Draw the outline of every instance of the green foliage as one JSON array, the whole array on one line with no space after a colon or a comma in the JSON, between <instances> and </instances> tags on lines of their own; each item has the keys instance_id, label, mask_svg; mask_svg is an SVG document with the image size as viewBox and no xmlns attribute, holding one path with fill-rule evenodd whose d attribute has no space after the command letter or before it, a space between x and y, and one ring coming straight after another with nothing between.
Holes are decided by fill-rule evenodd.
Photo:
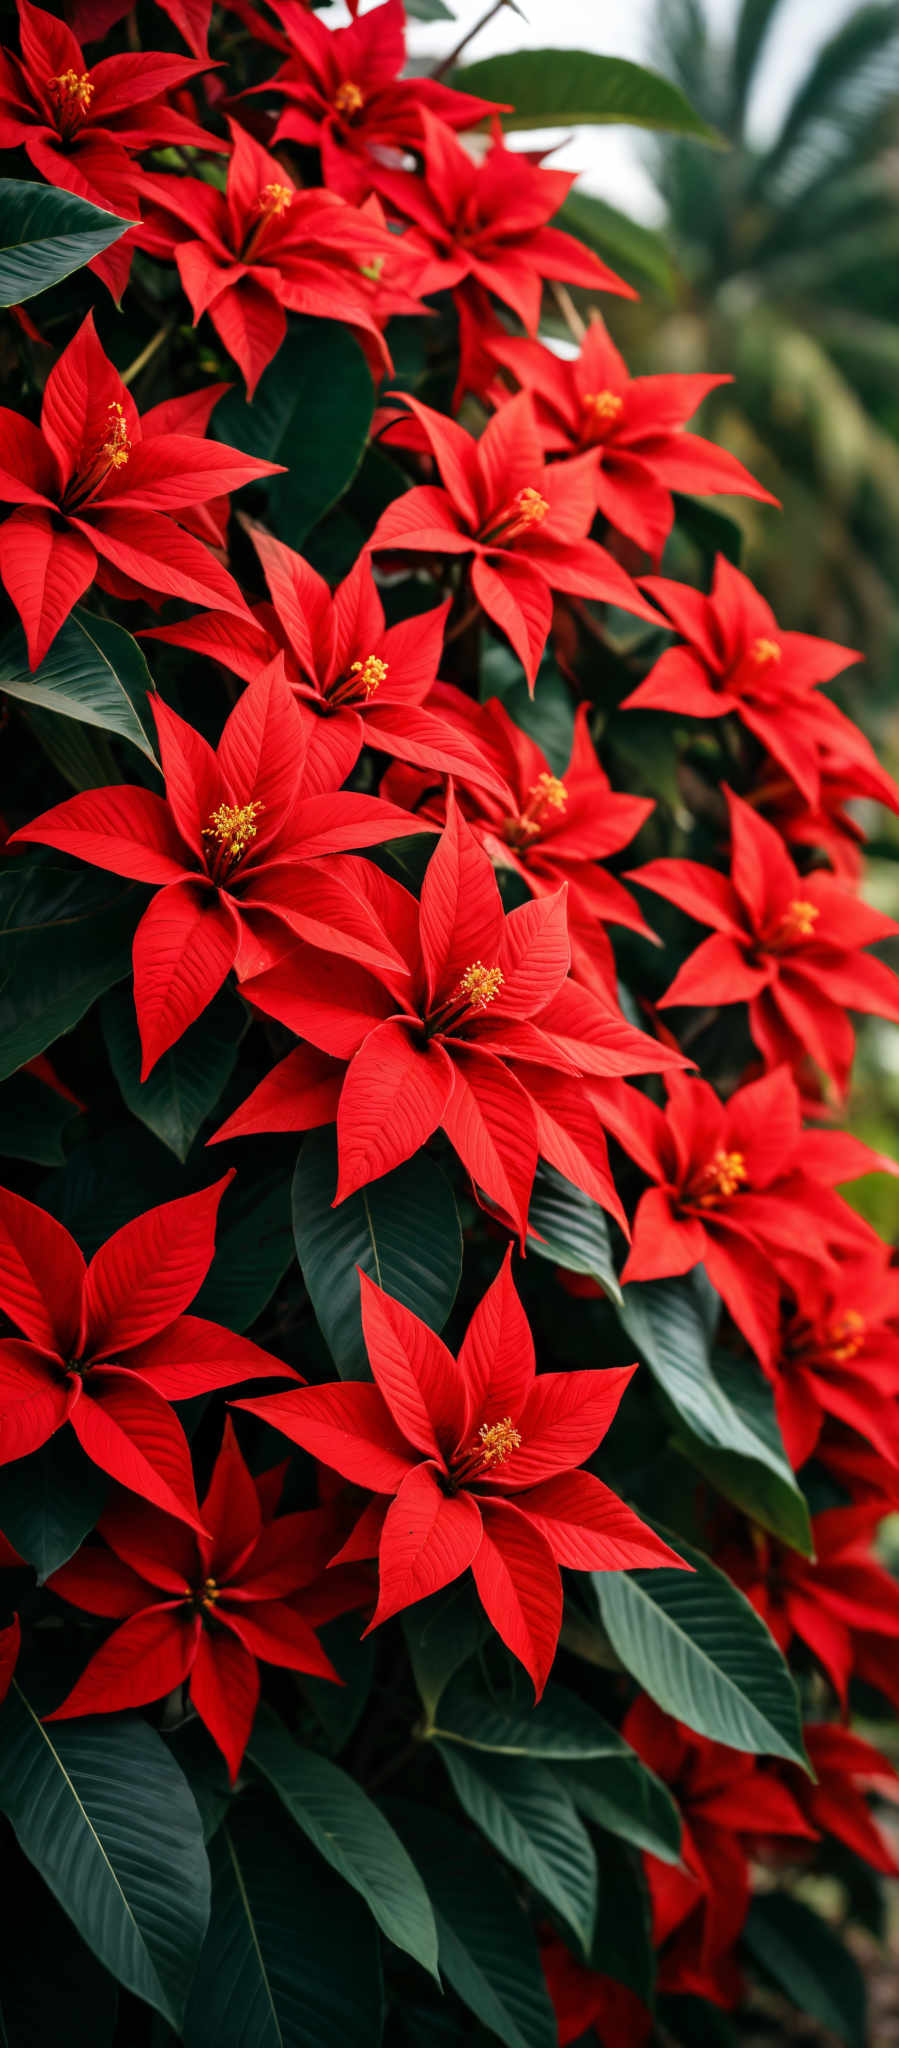
<instances>
[{"instance_id":1,"label":"green foliage","mask_svg":"<svg viewBox=\"0 0 899 2048\"><path fill-rule=\"evenodd\" d=\"M35 852L11 862L0 870L0 929L4 961L0 1003L0 1078L5 1078L72 1029L99 996L128 972L131 937L140 903L135 887L101 871L65 866L58 855L54 862Z\"/></svg>"},{"instance_id":2,"label":"green foliage","mask_svg":"<svg viewBox=\"0 0 899 2048\"><path fill-rule=\"evenodd\" d=\"M36 671L29 669L24 637L18 625L0 643L0 691L30 707L37 707L119 737L134 745L156 766L147 696L154 687L143 653L131 635L109 619L93 616L78 606L57 634L53 645Z\"/></svg>"},{"instance_id":3,"label":"green foliage","mask_svg":"<svg viewBox=\"0 0 899 2048\"><path fill-rule=\"evenodd\" d=\"M849 2048L865 2048L869 2040L865 1981L857 1960L826 1921L798 1897L782 1892L753 1899L744 1933L744 1944L754 1962L800 2012L826 2028Z\"/></svg>"},{"instance_id":4,"label":"green foliage","mask_svg":"<svg viewBox=\"0 0 899 2048\"><path fill-rule=\"evenodd\" d=\"M645 128L669 130L720 145L721 138L692 108L678 87L656 73L620 57L606 57L587 50L549 49L527 49L483 59L467 66L455 76L456 84L483 97L511 102L513 111L503 116L503 126L510 130L583 124L625 123Z\"/></svg>"},{"instance_id":5,"label":"green foliage","mask_svg":"<svg viewBox=\"0 0 899 2048\"><path fill-rule=\"evenodd\" d=\"M339 322L296 319L270 367L263 374L251 405L235 389L222 399L215 412L214 429L220 439L251 454L284 465L285 475L272 479L268 491L268 522L293 548L300 548L305 537L349 486L363 458L374 408L372 377L355 337Z\"/></svg>"},{"instance_id":6,"label":"green foliage","mask_svg":"<svg viewBox=\"0 0 899 2048\"><path fill-rule=\"evenodd\" d=\"M3 223L0 245L0 307L18 305L62 281L115 243L127 230L130 223L68 191L35 183L0 178L0 213Z\"/></svg>"}]
</instances>

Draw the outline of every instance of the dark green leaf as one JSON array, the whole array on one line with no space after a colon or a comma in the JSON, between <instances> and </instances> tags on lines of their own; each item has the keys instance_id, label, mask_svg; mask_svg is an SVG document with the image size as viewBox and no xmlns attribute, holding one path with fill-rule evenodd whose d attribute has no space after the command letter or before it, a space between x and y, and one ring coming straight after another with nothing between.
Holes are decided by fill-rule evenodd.
<instances>
[{"instance_id":1,"label":"dark green leaf","mask_svg":"<svg viewBox=\"0 0 899 2048\"><path fill-rule=\"evenodd\" d=\"M128 972L130 942L142 898L133 885L106 874L83 868L70 868L20 855L0 872L0 1079L5 1078L73 1027L99 995Z\"/></svg>"},{"instance_id":2,"label":"dark green leaf","mask_svg":"<svg viewBox=\"0 0 899 2048\"><path fill-rule=\"evenodd\" d=\"M622 123L693 136L720 147L724 140L694 112L680 88L669 80L626 59L600 55L593 51L550 48L538 50L526 49L483 59L454 73L453 83L459 88L490 99L511 104L513 111L501 117L507 129L529 129L584 124Z\"/></svg>"},{"instance_id":3,"label":"dark green leaf","mask_svg":"<svg viewBox=\"0 0 899 2048\"><path fill-rule=\"evenodd\" d=\"M674 275L670 251L663 236L647 226L636 222L596 194L574 187L558 217L558 225L574 234L630 280L634 276L653 284L669 297L674 294Z\"/></svg>"},{"instance_id":4,"label":"dark green leaf","mask_svg":"<svg viewBox=\"0 0 899 2048\"><path fill-rule=\"evenodd\" d=\"M246 1026L246 1010L231 990L221 990L204 1013L169 1051L161 1056L145 1082L140 1081L141 1052L131 986L110 990L101 1007L101 1022L113 1071L126 1105L183 1163L205 1118L210 1115L230 1077L236 1061L239 1041Z\"/></svg>"},{"instance_id":5,"label":"dark green leaf","mask_svg":"<svg viewBox=\"0 0 899 2048\"><path fill-rule=\"evenodd\" d=\"M436 1741L460 1805L501 1854L515 1867L565 1921L575 1935L585 1956L589 1953L595 1923L597 1892L595 1857L590 1840L560 1777L544 1764L529 1758L462 1749L452 1742Z\"/></svg>"},{"instance_id":6,"label":"dark green leaf","mask_svg":"<svg viewBox=\"0 0 899 2048\"><path fill-rule=\"evenodd\" d=\"M146 700L153 686L145 658L137 642L121 626L77 608L65 622L40 666L33 673L29 668L24 635L17 625L0 644L0 690L24 703L106 731L132 743L156 766L154 750L148 735L150 723Z\"/></svg>"},{"instance_id":7,"label":"dark green leaf","mask_svg":"<svg viewBox=\"0 0 899 2048\"><path fill-rule=\"evenodd\" d=\"M787 1460L777 1420L772 1389L752 1357L734 1357L722 1352L712 1359L718 1386L759 1443L767 1444L776 1465L707 1444L690 1431L678 1430L678 1445L725 1498L730 1500L784 1543L810 1556L814 1547L808 1505Z\"/></svg>"},{"instance_id":8,"label":"dark green leaf","mask_svg":"<svg viewBox=\"0 0 899 2048\"><path fill-rule=\"evenodd\" d=\"M78 1106L37 1076L26 1072L20 1072L0 1086L0 1154L45 1166L61 1165L64 1161L63 1134L80 1113Z\"/></svg>"},{"instance_id":9,"label":"dark green leaf","mask_svg":"<svg viewBox=\"0 0 899 2048\"><path fill-rule=\"evenodd\" d=\"M371 376L361 349L348 328L336 322L313 319L292 321L285 341L260 380L251 405L235 389L224 398L214 413L214 431L218 438L249 453L286 466L286 474L272 480L268 494L268 520L278 534L295 549L349 486L365 451L376 397Z\"/></svg>"},{"instance_id":10,"label":"dark green leaf","mask_svg":"<svg viewBox=\"0 0 899 2048\"><path fill-rule=\"evenodd\" d=\"M567 1767L564 1774L567 1787L578 1810L586 1818L629 1843L671 1864L680 1862L681 1824L678 1810L666 1786L623 1744L621 1755Z\"/></svg>"},{"instance_id":11,"label":"dark green leaf","mask_svg":"<svg viewBox=\"0 0 899 2048\"><path fill-rule=\"evenodd\" d=\"M37 705L22 705L22 715L33 737L58 774L77 792L105 787L122 781L109 740L103 733Z\"/></svg>"},{"instance_id":12,"label":"dark green leaf","mask_svg":"<svg viewBox=\"0 0 899 2048\"><path fill-rule=\"evenodd\" d=\"M798 1695L785 1662L769 1631L741 1592L706 1557L666 1531L666 1539L694 1569L684 1572L671 1568L593 1574L605 1628L621 1661L658 1705L701 1735L744 1751L782 1756L807 1767L802 1741Z\"/></svg>"},{"instance_id":13,"label":"dark green leaf","mask_svg":"<svg viewBox=\"0 0 899 2048\"><path fill-rule=\"evenodd\" d=\"M158 1733L137 1716L100 1717L43 1725L15 1682L0 1712L0 1807L11 1821L20 1844L82 1936L113 1975L178 2027L209 1917L209 1874L199 1815L185 1779Z\"/></svg>"},{"instance_id":14,"label":"dark green leaf","mask_svg":"<svg viewBox=\"0 0 899 2048\"><path fill-rule=\"evenodd\" d=\"M292 1187L293 1227L297 1256L315 1313L341 1377L361 1377L368 1371L361 1327L357 1266L436 1331L442 1329L455 1298L461 1269L461 1231L452 1191L437 1163L424 1152L332 1209L337 1180L337 1151L334 1130L310 1133L300 1152Z\"/></svg>"},{"instance_id":15,"label":"dark green leaf","mask_svg":"<svg viewBox=\"0 0 899 2048\"><path fill-rule=\"evenodd\" d=\"M382 1995L377 1929L361 1900L316 1857L275 1813L241 1800L214 1838L210 1853L213 1877L212 1914L183 2029L185 2048L377 2048L381 2037Z\"/></svg>"},{"instance_id":16,"label":"dark green leaf","mask_svg":"<svg viewBox=\"0 0 899 2048\"><path fill-rule=\"evenodd\" d=\"M453 1679L441 1696L439 1713L428 1734L471 1748L508 1756L567 1761L634 1755L619 1734L575 1694L551 1681L536 1707L514 1693L497 1693L466 1672Z\"/></svg>"},{"instance_id":17,"label":"dark green leaf","mask_svg":"<svg viewBox=\"0 0 899 2048\"><path fill-rule=\"evenodd\" d=\"M0 1467L0 1529L19 1553L34 1569L40 1583L70 1558L100 1517L108 1487L107 1476L88 1460L71 1428L65 1427L29 1458L17 1459Z\"/></svg>"},{"instance_id":18,"label":"dark green leaf","mask_svg":"<svg viewBox=\"0 0 899 2048\"><path fill-rule=\"evenodd\" d=\"M548 1164L542 1163L536 1176L528 1216L529 1228L528 1247L536 1255L571 1271L588 1275L601 1285L606 1294L620 1305L622 1296L612 1256L607 1217L601 1207Z\"/></svg>"},{"instance_id":19,"label":"dark green leaf","mask_svg":"<svg viewBox=\"0 0 899 2048\"><path fill-rule=\"evenodd\" d=\"M624 1851L620 1843L605 1836L596 1842L600 1889L600 1905L590 1963L592 1969L628 1987L651 2009L654 1997L656 1962L652 1933L651 1903L642 1860L638 1855Z\"/></svg>"},{"instance_id":20,"label":"dark green leaf","mask_svg":"<svg viewBox=\"0 0 899 2048\"><path fill-rule=\"evenodd\" d=\"M384 1816L355 1780L330 1760L299 1745L273 1713L263 1706L258 1713L248 1748L249 1760L263 1773L287 1811L325 1861L361 1895L386 1937L437 1976L437 1935L429 1900L415 1866Z\"/></svg>"},{"instance_id":21,"label":"dark green leaf","mask_svg":"<svg viewBox=\"0 0 899 2048\"><path fill-rule=\"evenodd\" d=\"M485 646L480 665L480 697L485 702L498 695L510 718L528 734L540 748L554 773L564 775L570 760L574 734L574 716L571 692L552 657L546 654L541 662L534 692L530 693L519 661L506 642L492 641Z\"/></svg>"},{"instance_id":22,"label":"dark green leaf","mask_svg":"<svg viewBox=\"0 0 899 2048\"><path fill-rule=\"evenodd\" d=\"M425 1881L438 1924L440 1972L478 2021L510 2048L557 2048L557 2031L531 1926L501 1868L458 1823L443 1814L394 1800L387 1810Z\"/></svg>"},{"instance_id":23,"label":"dark green leaf","mask_svg":"<svg viewBox=\"0 0 899 2048\"><path fill-rule=\"evenodd\" d=\"M831 2031L850 2048L865 2048L868 2041L865 1981L856 1959L840 1940L833 1927L799 1899L781 1890L754 1898L743 1932L745 1946L775 1984L801 2013Z\"/></svg>"},{"instance_id":24,"label":"dark green leaf","mask_svg":"<svg viewBox=\"0 0 899 2048\"><path fill-rule=\"evenodd\" d=\"M26 1859L5 1845L3 1914L0 1923L0 1984L8 2048L99 2048L112 2048L119 2000L118 1987L81 1940L68 1918Z\"/></svg>"},{"instance_id":25,"label":"dark green leaf","mask_svg":"<svg viewBox=\"0 0 899 2048\"><path fill-rule=\"evenodd\" d=\"M60 282L117 242L131 224L69 192L39 183L2 179L0 183L0 216L3 224L0 245L0 306L17 305Z\"/></svg>"},{"instance_id":26,"label":"dark green leaf","mask_svg":"<svg viewBox=\"0 0 899 2048\"><path fill-rule=\"evenodd\" d=\"M265 1171L239 1174L223 1197L216 1237L216 1252L212 1267L193 1307L194 1312L242 1333L263 1311L292 1261L293 1251L290 1231L289 1182L286 1175Z\"/></svg>"},{"instance_id":27,"label":"dark green leaf","mask_svg":"<svg viewBox=\"0 0 899 2048\"><path fill-rule=\"evenodd\" d=\"M401 1617L403 1629L416 1683L428 1720L434 1721L437 1706L450 1679L475 1653L490 1629L470 1578L466 1576L432 1597L418 1602Z\"/></svg>"},{"instance_id":28,"label":"dark green leaf","mask_svg":"<svg viewBox=\"0 0 899 2048\"><path fill-rule=\"evenodd\" d=\"M406 0L406 13L409 17L426 22L438 20L451 20L455 18L450 8L441 0Z\"/></svg>"}]
</instances>

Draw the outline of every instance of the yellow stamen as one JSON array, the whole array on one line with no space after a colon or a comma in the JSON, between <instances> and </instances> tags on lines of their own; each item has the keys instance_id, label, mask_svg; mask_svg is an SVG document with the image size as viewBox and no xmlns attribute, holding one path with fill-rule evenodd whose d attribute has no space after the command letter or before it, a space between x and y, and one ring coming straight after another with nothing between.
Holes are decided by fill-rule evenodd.
<instances>
[{"instance_id":1,"label":"yellow stamen","mask_svg":"<svg viewBox=\"0 0 899 2048\"><path fill-rule=\"evenodd\" d=\"M521 1435L512 1423L511 1417L507 1416L491 1425L482 1424L478 1432L479 1445L473 1448L479 1451L481 1462L488 1467L497 1464L503 1464L521 1444Z\"/></svg>"},{"instance_id":2,"label":"yellow stamen","mask_svg":"<svg viewBox=\"0 0 899 2048\"><path fill-rule=\"evenodd\" d=\"M700 1206L715 1206L719 1200L733 1196L747 1179L747 1170L744 1156L740 1151L729 1152L719 1148L703 1172L699 1184L698 1201Z\"/></svg>"},{"instance_id":3,"label":"yellow stamen","mask_svg":"<svg viewBox=\"0 0 899 2048\"><path fill-rule=\"evenodd\" d=\"M830 1324L828 1332L831 1347L830 1356L834 1363L843 1364L855 1358L864 1346L866 1337L866 1318L856 1309L850 1309Z\"/></svg>"},{"instance_id":4,"label":"yellow stamen","mask_svg":"<svg viewBox=\"0 0 899 2048\"><path fill-rule=\"evenodd\" d=\"M214 1578L206 1578L200 1591L199 1603L202 1608L210 1608L220 1599L220 1591Z\"/></svg>"},{"instance_id":5,"label":"yellow stamen","mask_svg":"<svg viewBox=\"0 0 899 2048\"><path fill-rule=\"evenodd\" d=\"M254 820L264 807L261 802L257 801L241 807L222 803L211 816L208 825L203 828L202 836L218 841L222 857L230 864L234 864L241 858L258 831Z\"/></svg>"},{"instance_id":6,"label":"yellow stamen","mask_svg":"<svg viewBox=\"0 0 899 2048\"><path fill-rule=\"evenodd\" d=\"M586 394L583 399L583 406L593 417L595 423L607 424L616 421L622 413L624 401L622 397L607 388L597 393Z\"/></svg>"},{"instance_id":7,"label":"yellow stamen","mask_svg":"<svg viewBox=\"0 0 899 2048\"><path fill-rule=\"evenodd\" d=\"M351 665L350 674L358 676L358 685L367 700L376 693L388 672L388 663L373 655L367 655L364 660L356 660Z\"/></svg>"},{"instance_id":8,"label":"yellow stamen","mask_svg":"<svg viewBox=\"0 0 899 2048\"><path fill-rule=\"evenodd\" d=\"M782 657L782 649L779 643L769 638L759 637L754 641L750 650L750 655L753 662L760 667L778 664Z\"/></svg>"},{"instance_id":9,"label":"yellow stamen","mask_svg":"<svg viewBox=\"0 0 899 2048\"><path fill-rule=\"evenodd\" d=\"M295 194L291 188L282 183L272 182L263 187L259 196L259 210L267 217L281 217L288 211L292 204Z\"/></svg>"},{"instance_id":10,"label":"yellow stamen","mask_svg":"<svg viewBox=\"0 0 899 2048\"><path fill-rule=\"evenodd\" d=\"M382 254L378 254L366 262L360 263L358 267L360 274L370 281L376 283L380 283L386 257Z\"/></svg>"},{"instance_id":11,"label":"yellow stamen","mask_svg":"<svg viewBox=\"0 0 899 2048\"><path fill-rule=\"evenodd\" d=\"M364 105L364 96L358 85L352 81L346 80L339 85L334 97L333 107L341 115L351 117L360 111Z\"/></svg>"},{"instance_id":12,"label":"yellow stamen","mask_svg":"<svg viewBox=\"0 0 899 2048\"><path fill-rule=\"evenodd\" d=\"M81 114L87 112L94 95L95 88L88 73L79 75L71 68L61 74L50 78L47 83L51 89L55 89L59 98L68 108Z\"/></svg>"},{"instance_id":13,"label":"yellow stamen","mask_svg":"<svg viewBox=\"0 0 899 2048\"><path fill-rule=\"evenodd\" d=\"M807 938L813 935L815 925L820 913L819 907L808 901L798 899L790 902L781 923L780 931L783 938Z\"/></svg>"},{"instance_id":14,"label":"yellow stamen","mask_svg":"<svg viewBox=\"0 0 899 2048\"><path fill-rule=\"evenodd\" d=\"M127 432L124 409L119 401L111 401L107 409L109 417L106 441L102 445L101 452L111 466L117 469L124 467L129 459L131 444Z\"/></svg>"},{"instance_id":15,"label":"yellow stamen","mask_svg":"<svg viewBox=\"0 0 899 2048\"><path fill-rule=\"evenodd\" d=\"M530 802L541 807L545 806L558 811L565 811L568 799L568 791L563 780L544 770L529 791Z\"/></svg>"},{"instance_id":16,"label":"yellow stamen","mask_svg":"<svg viewBox=\"0 0 899 2048\"><path fill-rule=\"evenodd\" d=\"M502 971L498 966L486 967L479 959L466 968L454 992L454 997L465 997L472 1008L484 1009L493 1001L503 984L504 978Z\"/></svg>"},{"instance_id":17,"label":"yellow stamen","mask_svg":"<svg viewBox=\"0 0 899 2048\"><path fill-rule=\"evenodd\" d=\"M522 525L528 527L542 523L549 511L548 501L533 487L527 486L518 492L514 502Z\"/></svg>"},{"instance_id":18,"label":"yellow stamen","mask_svg":"<svg viewBox=\"0 0 899 2048\"><path fill-rule=\"evenodd\" d=\"M506 818L503 825L504 836L511 846L523 847L539 837L548 820L548 814L565 812L569 793L563 780L544 770L528 791L528 801L520 814Z\"/></svg>"}]
</instances>

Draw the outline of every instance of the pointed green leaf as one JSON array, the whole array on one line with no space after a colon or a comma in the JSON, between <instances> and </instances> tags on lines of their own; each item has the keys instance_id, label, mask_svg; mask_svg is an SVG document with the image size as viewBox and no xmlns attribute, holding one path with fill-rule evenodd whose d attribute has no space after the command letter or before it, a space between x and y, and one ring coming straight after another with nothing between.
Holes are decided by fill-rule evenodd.
<instances>
[{"instance_id":1,"label":"pointed green leaf","mask_svg":"<svg viewBox=\"0 0 899 2048\"><path fill-rule=\"evenodd\" d=\"M183 1163L201 1126L214 1108L235 1067L239 1042L248 1021L245 1007L230 990L223 990L174 1046L159 1059L145 1082L140 1079L141 1056L132 987L124 985L108 992L101 1007L101 1022L113 1072L127 1106Z\"/></svg>"},{"instance_id":2,"label":"pointed green leaf","mask_svg":"<svg viewBox=\"0 0 899 2048\"><path fill-rule=\"evenodd\" d=\"M77 608L60 629L46 657L35 672L30 670L24 636L19 626L11 630L0 645L0 690L30 705L106 731L135 745L155 766L156 758L149 734L148 694L154 688L140 645L120 626Z\"/></svg>"},{"instance_id":3,"label":"pointed green leaf","mask_svg":"<svg viewBox=\"0 0 899 2048\"><path fill-rule=\"evenodd\" d=\"M486 98L511 104L512 112L502 115L503 125L509 130L589 124L621 123L692 136L719 147L727 147L722 137L695 113L679 87L670 80L624 58L600 55L593 51L550 48L538 50L525 49L483 59L454 73L454 86Z\"/></svg>"},{"instance_id":4,"label":"pointed green leaf","mask_svg":"<svg viewBox=\"0 0 899 2048\"><path fill-rule=\"evenodd\" d=\"M220 402L214 417L215 436L250 454L285 465L285 474L272 479L268 487L268 524L295 549L348 487L365 453L374 406L374 385L362 350L350 330L339 322L295 317L277 354L261 378L251 406L235 389Z\"/></svg>"},{"instance_id":5,"label":"pointed green leaf","mask_svg":"<svg viewBox=\"0 0 899 2048\"><path fill-rule=\"evenodd\" d=\"M101 1515L109 1483L105 1475L86 1456L70 1427L59 1431L33 1455L0 1466L0 1529L20 1555L33 1567L41 1583L73 1555Z\"/></svg>"},{"instance_id":6,"label":"pointed green leaf","mask_svg":"<svg viewBox=\"0 0 899 2048\"><path fill-rule=\"evenodd\" d=\"M65 190L37 183L3 179L0 183L0 306L18 305L63 280L114 244L127 231L131 223Z\"/></svg>"},{"instance_id":7,"label":"pointed green leaf","mask_svg":"<svg viewBox=\"0 0 899 2048\"><path fill-rule=\"evenodd\" d=\"M100 994L129 971L131 937L144 898L134 885L91 869L68 867L37 852L33 858L20 853L0 870L0 1077L5 1078L73 1027Z\"/></svg>"},{"instance_id":8,"label":"pointed green leaf","mask_svg":"<svg viewBox=\"0 0 899 2048\"><path fill-rule=\"evenodd\" d=\"M573 1272L585 1274L594 1279L616 1303L621 1303L622 1295L614 1265L606 1214L598 1204L544 1162L536 1174L528 1217L529 1227L528 1248L538 1256Z\"/></svg>"},{"instance_id":9,"label":"pointed green leaf","mask_svg":"<svg viewBox=\"0 0 899 2048\"><path fill-rule=\"evenodd\" d=\"M753 1899L743 1935L745 1947L771 1980L803 2015L817 2022L850 2048L865 2048L869 2038L866 2013L866 1986L858 1961L839 1938L833 1926L800 1899L780 1890Z\"/></svg>"},{"instance_id":10,"label":"pointed green leaf","mask_svg":"<svg viewBox=\"0 0 899 2048\"><path fill-rule=\"evenodd\" d=\"M561 1779L547 1765L530 1758L462 1749L453 1743L437 1740L435 1744L444 1762L460 1805L493 1845L567 1922L586 1957L593 1937L597 1900L596 1864L592 1844Z\"/></svg>"}]
</instances>

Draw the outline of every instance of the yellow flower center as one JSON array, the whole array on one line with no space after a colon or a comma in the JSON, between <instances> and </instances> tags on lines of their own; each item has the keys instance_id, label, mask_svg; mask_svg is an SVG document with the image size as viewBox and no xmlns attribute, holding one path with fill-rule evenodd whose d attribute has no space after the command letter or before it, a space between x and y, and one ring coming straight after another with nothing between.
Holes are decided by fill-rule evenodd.
<instances>
[{"instance_id":1,"label":"yellow flower center","mask_svg":"<svg viewBox=\"0 0 899 2048\"><path fill-rule=\"evenodd\" d=\"M295 195L292 189L283 183L271 182L261 189L258 203L260 212L267 218L283 216L291 206Z\"/></svg>"},{"instance_id":2,"label":"yellow flower center","mask_svg":"<svg viewBox=\"0 0 899 2048\"><path fill-rule=\"evenodd\" d=\"M778 642L769 638L759 637L753 643L750 650L750 657L755 664L760 667L766 667L779 663L782 657L782 648Z\"/></svg>"},{"instance_id":3,"label":"yellow flower center","mask_svg":"<svg viewBox=\"0 0 899 2048\"><path fill-rule=\"evenodd\" d=\"M528 801L519 815L509 817L504 821L503 832L508 844L519 847L524 847L538 837L553 814L564 813L568 800L566 782L545 770L539 776L528 792Z\"/></svg>"},{"instance_id":4,"label":"yellow flower center","mask_svg":"<svg viewBox=\"0 0 899 2048\"><path fill-rule=\"evenodd\" d=\"M124 467L128 462L131 446L127 431L123 405L117 401L111 401L108 407L109 422L106 441L103 443L101 452L110 466L118 469Z\"/></svg>"},{"instance_id":5,"label":"yellow flower center","mask_svg":"<svg viewBox=\"0 0 899 2048\"><path fill-rule=\"evenodd\" d=\"M211 1608L220 1599L220 1591L214 1578L207 1578L203 1583L199 1596L201 1608Z\"/></svg>"},{"instance_id":6,"label":"yellow flower center","mask_svg":"<svg viewBox=\"0 0 899 2048\"><path fill-rule=\"evenodd\" d=\"M479 959L466 968L454 992L454 997L464 997L472 1008L484 1010L494 1000L504 982L502 970L498 966L486 967Z\"/></svg>"},{"instance_id":7,"label":"yellow flower center","mask_svg":"<svg viewBox=\"0 0 899 2048\"><path fill-rule=\"evenodd\" d=\"M60 108L82 115L88 111L94 94L95 88L88 73L79 75L71 67L62 74L50 78L47 82L50 89L60 104Z\"/></svg>"},{"instance_id":8,"label":"yellow flower center","mask_svg":"<svg viewBox=\"0 0 899 2048\"><path fill-rule=\"evenodd\" d=\"M358 685L367 700L376 693L388 672L388 663L373 655L367 655L363 661L357 660L352 663L350 673L358 677Z\"/></svg>"},{"instance_id":9,"label":"yellow flower center","mask_svg":"<svg viewBox=\"0 0 899 2048\"><path fill-rule=\"evenodd\" d=\"M361 110L364 105L364 96L358 85L354 81L346 80L339 85L335 94L333 103L336 112L350 118Z\"/></svg>"},{"instance_id":10,"label":"yellow flower center","mask_svg":"<svg viewBox=\"0 0 899 2048\"><path fill-rule=\"evenodd\" d=\"M368 280L374 283L380 283L386 258L383 254L379 254L358 265L359 273Z\"/></svg>"},{"instance_id":11,"label":"yellow flower center","mask_svg":"<svg viewBox=\"0 0 899 2048\"><path fill-rule=\"evenodd\" d=\"M819 907L805 900L797 899L790 902L780 925L780 936L785 939L804 939L813 935L816 922L820 914Z\"/></svg>"},{"instance_id":12,"label":"yellow flower center","mask_svg":"<svg viewBox=\"0 0 899 2048\"><path fill-rule=\"evenodd\" d=\"M528 486L518 492L514 502L517 508L520 521L523 526L530 527L542 523L549 511L548 501L534 487Z\"/></svg>"},{"instance_id":13,"label":"yellow flower center","mask_svg":"<svg viewBox=\"0 0 899 2048\"><path fill-rule=\"evenodd\" d=\"M584 409L590 416L594 425L608 425L618 420L623 410L624 401L622 397L607 388L597 393L586 394L582 401Z\"/></svg>"},{"instance_id":14,"label":"yellow flower center","mask_svg":"<svg viewBox=\"0 0 899 2048\"><path fill-rule=\"evenodd\" d=\"M215 878L238 863L257 834L255 819L265 806L257 801L241 807L223 803L214 811L201 835L217 842L217 850L213 851L212 871Z\"/></svg>"},{"instance_id":15,"label":"yellow flower center","mask_svg":"<svg viewBox=\"0 0 899 2048\"><path fill-rule=\"evenodd\" d=\"M738 1151L729 1152L719 1147L701 1175L697 1190L697 1199L700 1206L707 1207L715 1206L720 1200L732 1197L747 1179L747 1170L744 1155Z\"/></svg>"},{"instance_id":16,"label":"yellow flower center","mask_svg":"<svg viewBox=\"0 0 899 2048\"><path fill-rule=\"evenodd\" d=\"M482 1424L478 1432L479 1444L472 1449L479 1450L480 1460L488 1468L495 1464L504 1464L516 1449L520 1447L522 1439L520 1433L513 1425L511 1417L507 1416L491 1425Z\"/></svg>"},{"instance_id":17,"label":"yellow flower center","mask_svg":"<svg viewBox=\"0 0 899 2048\"><path fill-rule=\"evenodd\" d=\"M549 504L545 497L533 486L525 486L499 511L494 515L480 535L483 544L499 541L504 545L543 522L550 510Z\"/></svg>"},{"instance_id":18,"label":"yellow flower center","mask_svg":"<svg viewBox=\"0 0 899 2048\"><path fill-rule=\"evenodd\" d=\"M828 1334L831 1360L837 1364L843 1364L855 1358L864 1346L866 1334L866 1318L856 1309L849 1309L840 1317L834 1320L829 1327Z\"/></svg>"}]
</instances>

